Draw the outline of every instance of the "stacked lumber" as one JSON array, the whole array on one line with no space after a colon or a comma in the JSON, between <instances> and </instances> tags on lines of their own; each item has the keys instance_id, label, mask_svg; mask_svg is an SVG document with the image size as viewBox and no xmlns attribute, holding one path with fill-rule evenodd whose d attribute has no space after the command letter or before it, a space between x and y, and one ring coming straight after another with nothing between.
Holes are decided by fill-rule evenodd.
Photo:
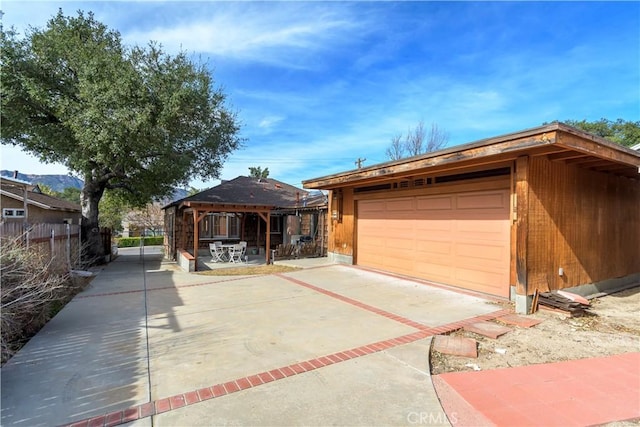
<instances>
[{"instance_id":1,"label":"stacked lumber","mask_svg":"<svg viewBox=\"0 0 640 427\"><path fill-rule=\"evenodd\" d=\"M581 316L589 307L589 305L569 298L558 293L558 291L553 291L549 292L543 292L538 294L537 304L552 308L558 310L566 312L572 316Z\"/></svg>"}]
</instances>

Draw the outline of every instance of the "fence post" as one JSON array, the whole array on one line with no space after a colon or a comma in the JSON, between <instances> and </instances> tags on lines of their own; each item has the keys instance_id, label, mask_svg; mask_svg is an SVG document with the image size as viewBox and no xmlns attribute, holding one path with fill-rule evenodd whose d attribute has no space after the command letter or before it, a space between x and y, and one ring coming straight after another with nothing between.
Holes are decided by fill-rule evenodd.
<instances>
[{"instance_id":1,"label":"fence post","mask_svg":"<svg viewBox=\"0 0 640 427\"><path fill-rule=\"evenodd\" d=\"M76 263L76 267L81 266L82 264L82 222L80 222L78 230L78 253Z\"/></svg>"},{"instance_id":2,"label":"fence post","mask_svg":"<svg viewBox=\"0 0 640 427\"><path fill-rule=\"evenodd\" d=\"M142 262L144 255L144 228L143 231L140 237L140 259Z\"/></svg>"},{"instance_id":3,"label":"fence post","mask_svg":"<svg viewBox=\"0 0 640 427\"><path fill-rule=\"evenodd\" d=\"M50 250L50 257L52 261L55 256L55 232L54 228L51 228Z\"/></svg>"},{"instance_id":4,"label":"fence post","mask_svg":"<svg viewBox=\"0 0 640 427\"><path fill-rule=\"evenodd\" d=\"M67 262L69 270L73 269L72 268L71 261L71 243L70 238L71 240L71 235L70 224L66 223L66 235L67 233L66 246L65 244Z\"/></svg>"}]
</instances>

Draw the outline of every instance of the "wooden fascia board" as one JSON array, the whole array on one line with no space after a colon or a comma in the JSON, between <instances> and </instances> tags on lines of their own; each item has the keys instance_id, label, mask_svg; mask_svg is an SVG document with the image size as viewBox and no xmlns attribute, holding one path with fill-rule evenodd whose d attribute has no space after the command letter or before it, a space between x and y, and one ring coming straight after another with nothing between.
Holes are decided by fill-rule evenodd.
<instances>
[{"instance_id":1,"label":"wooden fascia board","mask_svg":"<svg viewBox=\"0 0 640 427\"><path fill-rule=\"evenodd\" d=\"M267 212L274 209L276 207L270 206L265 206L255 205L251 206L243 205L223 205L195 202L185 202L180 206L183 208L190 208L198 211L215 212L244 213L242 212L251 213Z\"/></svg>"},{"instance_id":2,"label":"wooden fascia board","mask_svg":"<svg viewBox=\"0 0 640 427\"><path fill-rule=\"evenodd\" d=\"M43 209L52 210L67 210L65 209L59 208L55 208L51 206L37 202L28 198L27 199L27 204L39 207ZM7 191L3 190L0 190L1 194L11 198L18 201L24 201L24 198ZM76 211L72 211L70 212L74 212Z\"/></svg>"},{"instance_id":3,"label":"wooden fascia board","mask_svg":"<svg viewBox=\"0 0 640 427\"><path fill-rule=\"evenodd\" d=\"M413 174L417 169L426 172L437 167L443 168L460 166L485 160L489 163L517 158L524 151L552 145L556 142L555 131L538 133L519 139L498 142L478 144L471 144L460 147L456 150L445 150L440 152L414 158L407 159L400 163L386 163L373 167L365 168L311 180L303 181L303 187L311 189L328 189L364 181L389 179L399 176Z\"/></svg>"},{"instance_id":4,"label":"wooden fascia board","mask_svg":"<svg viewBox=\"0 0 640 427\"><path fill-rule=\"evenodd\" d=\"M593 138L587 138L582 136L578 136L573 133L563 132L559 132L557 144L571 150L614 162L623 164L637 168L640 167L640 154L627 149L614 143Z\"/></svg>"}]
</instances>

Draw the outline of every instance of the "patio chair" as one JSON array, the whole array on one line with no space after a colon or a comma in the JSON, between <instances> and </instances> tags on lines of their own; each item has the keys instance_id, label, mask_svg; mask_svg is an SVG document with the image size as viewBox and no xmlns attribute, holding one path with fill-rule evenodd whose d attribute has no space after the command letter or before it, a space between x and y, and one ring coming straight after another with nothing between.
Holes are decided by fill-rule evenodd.
<instances>
[{"instance_id":1,"label":"patio chair","mask_svg":"<svg viewBox=\"0 0 640 427\"><path fill-rule=\"evenodd\" d=\"M248 259L246 258L247 248L247 242L245 241L240 241L239 244L241 248L242 253L241 254L241 260L243 260L247 261Z\"/></svg>"},{"instance_id":2,"label":"patio chair","mask_svg":"<svg viewBox=\"0 0 640 427\"><path fill-rule=\"evenodd\" d=\"M233 263L242 262L242 247L240 244L236 244L229 248L228 251L229 258L229 262Z\"/></svg>"},{"instance_id":3,"label":"patio chair","mask_svg":"<svg viewBox=\"0 0 640 427\"><path fill-rule=\"evenodd\" d=\"M225 262L226 260L226 254L222 246L222 242L221 241L217 241L209 244L210 252L212 256L212 258L211 262Z\"/></svg>"}]
</instances>

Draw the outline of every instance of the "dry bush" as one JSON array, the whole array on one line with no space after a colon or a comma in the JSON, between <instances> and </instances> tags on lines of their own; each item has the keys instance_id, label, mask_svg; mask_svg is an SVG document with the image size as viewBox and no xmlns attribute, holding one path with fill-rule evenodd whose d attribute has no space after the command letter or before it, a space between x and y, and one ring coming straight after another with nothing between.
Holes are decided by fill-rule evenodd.
<instances>
[{"instance_id":1,"label":"dry bush","mask_svg":"<svg viewBox=\"0 0 640 427\"><path fill-rule=\"evenodd\" d=\"M79 284L71 280L69 268L65 262L59 262L33 247L28 250L24 245L21 237L0 239L1 328L1 363L4 364L23 345L80 290Z\"/></svg>"}]
</instances>

